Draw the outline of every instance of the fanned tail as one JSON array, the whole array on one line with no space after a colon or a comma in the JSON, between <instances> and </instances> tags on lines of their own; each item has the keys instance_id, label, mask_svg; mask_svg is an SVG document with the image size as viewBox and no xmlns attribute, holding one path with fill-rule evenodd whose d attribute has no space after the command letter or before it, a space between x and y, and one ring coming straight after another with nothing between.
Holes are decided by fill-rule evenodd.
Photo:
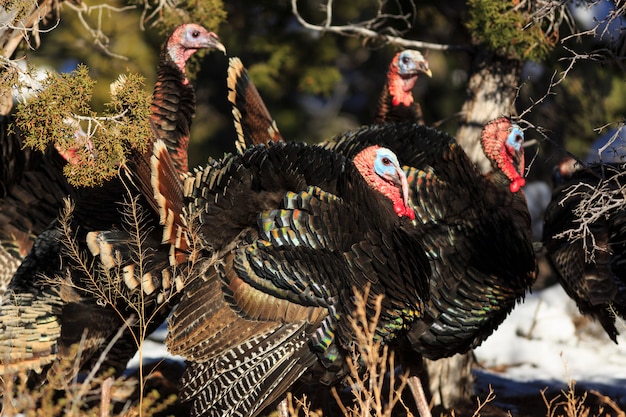
<instances>
[{"instance_id":1,"label":"fanned tail","mask_svg":"<svg viewBox=\"0 0 626 417\"><path fill-rule=\"evenodd\" d=\"M307 347L306 322L281 325L268 334L263 334L251 339L209 362L189 364L182 381L184 388L181 393L181 400L186 401L193 400L192 416L235 416L248 417L257 415L263 408L276 400L317 360Z\"/></svg>"},{"instance_id":2,"label":"fanned tail","mask_svg":"<svg viewBox=\"0 0 626 417\"><path fill-rule=\"evenodd\" d=\"M186 256L190 246L188 234L182 218L183 206L183 182L169 152L164 142L156 139L151 150L141 155L135 155L127 171L127 175L147 200L152 208L159 216L159 221L163 229L162 243L171 245L170 249L171 265L177 265L187 260Z\"/></svg>"}]
</instances>

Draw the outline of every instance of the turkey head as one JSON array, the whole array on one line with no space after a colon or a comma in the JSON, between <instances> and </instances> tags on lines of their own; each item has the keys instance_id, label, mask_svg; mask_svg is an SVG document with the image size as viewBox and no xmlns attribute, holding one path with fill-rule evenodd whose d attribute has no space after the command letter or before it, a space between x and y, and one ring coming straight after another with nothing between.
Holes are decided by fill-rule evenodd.
<instances>
[{"instance_id":1,"label":"turkey head","mask_svg":"<svg viewBox=\"0 0 626 417\"><path fill-rule=\"evenodd\" d=\"M484 128L481 137L481 143L485 154L492 164L492 166L496 167L509 179L510 183L509 187L511 192L517 192L525 185L524 172L524 155L522 146L524 139L523 131L517 124L513 123L506 117L502 117L487 124Z\"/></svg>"},{"instance_id":2,"label":"turkey head","mask_svg":"<svg viewBox=\"0 0 626 417\"><path fill-rule=\"evenodd\" d=\"M395 55L389 67L387 74L387 81L384 87L378 102L378 107L375 118L375 123L379 124L391 122L410 122L423 124L423 118L421 107L415 102L411 91L415 84L420 73L425 74L431 78L432 74L428 62L418 50L404 50Z\"/></svg>"},{"instance_id":3,"label":"turkey head","mask_svg":"<svg viewBox=\"0 0 626 417\"><path fill-rule=\"evenodd\" d=\"M358 153L353 161L358 170L371 188L377 190L391 201L398 216L404 216L409 217L412 221L415 217L415 213L408 203L408 184L405 173L401 168L396 155L389 149L376 146L371 146Z\"/></svg>"}]
</instances>

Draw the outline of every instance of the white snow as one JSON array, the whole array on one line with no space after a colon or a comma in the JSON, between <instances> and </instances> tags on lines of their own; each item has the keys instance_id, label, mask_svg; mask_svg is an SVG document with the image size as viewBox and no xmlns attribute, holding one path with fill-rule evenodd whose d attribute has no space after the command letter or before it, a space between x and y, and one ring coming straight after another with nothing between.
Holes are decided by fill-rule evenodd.
<instances>
[{"instance_id":1,"label":"white snow","mask_svg":"<svg viewBox=\"0 0 626 417\"><path fill-rule=\"evenodd\" d=\"M617 401L626 401L626 329L624 323L618 323L618 330L622 333L618 338L618 345L612 342L598 323L582 319L575 304L558 284L534 294L529 294L523 304L517 306L501 326L475 352L478 362L487 369L479 374L479 378L483 378L493 385L500 386L500 390L523 389L538 394L539 390L548 386L565 388L570 380L575 380L577 385L595 389ZM576 328L575 320L585 324ZM490 372L489 368L501 370L505 372Z\"/></svg>"},{"instance_id":2,"label":"white snow","mask_svg":"<svg viewBox=\"0 0 626 417\"><path fill-rule=\"evenodd\" d=\"M180 356L170 354L167 350L164 342L167 334L167 322L164 322L156 331L151 334L149 338L144 341L141 353L143 357L143 363L151 363L156 362L162 359L184 362L184 358ZM140 353L138 352L129 362L127 366L128 369L133 369L138 367L140 358Z\"/></svg>"}]
</instances>

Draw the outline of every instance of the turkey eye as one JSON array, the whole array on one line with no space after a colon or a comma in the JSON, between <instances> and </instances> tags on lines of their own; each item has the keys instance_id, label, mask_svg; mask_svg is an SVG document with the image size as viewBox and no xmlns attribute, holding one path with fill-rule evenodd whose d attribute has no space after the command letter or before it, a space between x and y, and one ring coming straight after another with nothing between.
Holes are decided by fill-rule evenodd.
<instances>
[{"instance_id":1,"label":"turkey eye","mask_svg":"<svg viewBox=\"0 0 626 417\"><path fill-rule=\"evenodd\" d=\"M382 163L385 165L389 165L391 164L391 160L389 158L385 157L382 158Z\"/></svg>"},{"instance_id":2,"label":"turkey eye","mask_svg":"<svg viewBox=\"0 0 626 417\"><path fill-rule=\"evenodd\" d=\"M402 61L404 64L408 64L410 62L410 58L405 56L405 57L402 58Z\"/></svg>"},{"instance_id":3,"label":"turkey eye","mask_svg":"<svg viewBox=\"0 0 626 417\"><path fill-rule=\"evenodd\" d=\"M523 137L520 135L516 135L515 140L516 142L521 143L523 141Z\"/></svg>"},{"instance_id":4,"label":"turkey eye","mask_svg":"<svg viewBox=\"0 0 626 417\"><path fill-rule=\"evenodd\" d=\"M199 37L200 34L199 31L195 30L197 31L193 31L192 33L192 37L196 38Z\"/></svg>"}]
</instances>

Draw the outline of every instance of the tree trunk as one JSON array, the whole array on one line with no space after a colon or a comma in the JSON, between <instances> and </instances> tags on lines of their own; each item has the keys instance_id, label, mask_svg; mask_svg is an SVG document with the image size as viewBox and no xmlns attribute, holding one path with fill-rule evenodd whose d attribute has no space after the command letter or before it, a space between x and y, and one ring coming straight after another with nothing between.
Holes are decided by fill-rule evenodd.
<instances>
[{"instance_id":1,"label":"tree trunk","mask_svg":"<svg viewBox=\"0 0 626 417\"><path fill-rule=\"evenodd\" d=\"M451 410L457 405L472 397L474 390L474 378L472 373L472 369L475 362L473 351L465 354L458 354L451 357L435 361L424 359L424 366L428 374L428 386L434 410L433 415L439 415L438 411Z\"/></svg>"},{"instance_id":2,"label":"tree trunk","mask_svg":"<svg viewBox=\"0 0 626 417\"><path fill-rule=\"evenodd\" d=\"M462 107L460 125L456 133L456 138L473 162L484 172L490 171L490 164L483 152L480 143L480 137L483 126L488 122L502 116L510 116L516 113L514 103L516 96L522 65L521 61L504 58L479 47L473 61L471 75L468 83L466 99Z\"/></svg>"}]
</instances>

